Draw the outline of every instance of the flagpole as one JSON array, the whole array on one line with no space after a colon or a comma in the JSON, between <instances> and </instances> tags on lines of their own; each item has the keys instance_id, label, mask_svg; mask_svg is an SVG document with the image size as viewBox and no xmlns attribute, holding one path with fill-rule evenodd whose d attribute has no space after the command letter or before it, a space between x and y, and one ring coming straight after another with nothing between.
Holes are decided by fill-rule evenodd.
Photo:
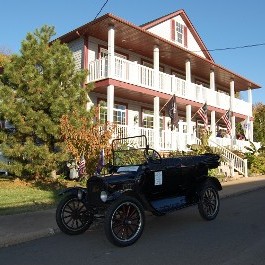
<instances>
[{"instance_id":1,"label":"flagpole","mask_svg":"<svg viewBox=\"0 0 265 265\"><path fill-rule=\"evenodd\" d=\"M223 116L222 117L218 119L218 121L214 124L216 124L221 120Z\"/></svg>"},{"instance_id":2,"label":"flagpole","mask_svg":"<svg viewBox=\"0 0 265 265\"><path fill-rule=\"evenodd\" d=\"M174 93L169 99L163 106L160 110L159 112L161 112L169 102L172 98L174 95Z\"/></svg>"}]
</instances>

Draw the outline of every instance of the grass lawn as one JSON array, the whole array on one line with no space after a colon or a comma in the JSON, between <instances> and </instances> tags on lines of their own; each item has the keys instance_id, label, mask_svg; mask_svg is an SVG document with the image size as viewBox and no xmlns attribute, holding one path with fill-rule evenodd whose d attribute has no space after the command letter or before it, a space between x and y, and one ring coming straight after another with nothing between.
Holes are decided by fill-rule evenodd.
<instances>
[{"instance_id":1,"label":"grass lawn","mask_svg":"<svg viewBox=\"0 0 265 265\"><path fill-rule=\"evenodd\" d=\"M20 179L9 179L0 177L0 215L12 214L19 213L27 211L32 211L50 208L55 206L58 202L60 196L58 195L60 190L62 190L67 187L72 186L78 185L78 183L63 180L59 181L42 182L38 181L33 182L18 180Z\"/></svg>"}]
</instances>

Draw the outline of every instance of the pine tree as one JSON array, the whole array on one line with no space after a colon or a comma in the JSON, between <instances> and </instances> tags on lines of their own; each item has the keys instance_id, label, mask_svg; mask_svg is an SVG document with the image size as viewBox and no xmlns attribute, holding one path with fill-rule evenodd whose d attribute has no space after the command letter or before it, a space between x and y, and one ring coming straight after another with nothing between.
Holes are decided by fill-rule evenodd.
<instances>
[{"instance_id":1,"label":"pine tree","mask_svg":"<svg viewBox=\"0 0 265 265\"><path fill-rule=\"evenodd\" d=\"M0 135L0 149L6 157L12 161L10 165L0 165L0 168L6 167L10 173L21 177L43 176L58 168L59 164L68 159L67 155L64 151L64 144L60 132L60 120L62 115L76 112L85 116L90 114L86 110L88 88L83 86L85 79L87 75L86 71L76 71L73 56L66 44L62 44L57 40L51 43L51 39L55 34L54 27L44 26L33 33L28 33L21 46L20 54L11 56L11 62L5 65L4 73L1 77L0 86L0 111L1 119L7 120L14 126L14 130L1 130Z\"/></svg>"}]
</instances>

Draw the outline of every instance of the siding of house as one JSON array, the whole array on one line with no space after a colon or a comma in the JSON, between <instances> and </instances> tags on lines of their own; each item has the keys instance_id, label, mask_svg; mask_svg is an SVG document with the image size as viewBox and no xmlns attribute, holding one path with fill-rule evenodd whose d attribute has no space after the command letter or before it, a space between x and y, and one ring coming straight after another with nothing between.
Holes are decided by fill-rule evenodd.
<instances>
[{"instance_id":1,"label":"siding of house","mask_svg":"<svg viewBox=\"0 0 265 265\"><path fill-rule=\"evenodd\" d=\"M79 69L83 68L83 50L84 40L81 38L79 38L67 44L69 48L73 53L73 55L75 62L75 69L77 70L81 70Z\"/></svg>"}]
</instances>

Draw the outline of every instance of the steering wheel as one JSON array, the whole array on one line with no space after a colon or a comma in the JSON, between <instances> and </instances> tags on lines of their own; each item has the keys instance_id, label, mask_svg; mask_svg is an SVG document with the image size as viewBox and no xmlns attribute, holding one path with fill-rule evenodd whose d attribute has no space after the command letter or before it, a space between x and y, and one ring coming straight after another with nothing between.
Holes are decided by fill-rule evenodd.
<instances>
[{"instance_id":1,"label":"steering wheel","mask_svg":"<svg viewBox=\"0 0 265 265\"><path fill-rule=\"evenodd\" d=\"M150 148L146 149L144 151L145 158L148 159L146 160L151 162L154 163L159 163L159 165L162 161L161 155L154 149Z\"/></svg>"}]
</instances>

